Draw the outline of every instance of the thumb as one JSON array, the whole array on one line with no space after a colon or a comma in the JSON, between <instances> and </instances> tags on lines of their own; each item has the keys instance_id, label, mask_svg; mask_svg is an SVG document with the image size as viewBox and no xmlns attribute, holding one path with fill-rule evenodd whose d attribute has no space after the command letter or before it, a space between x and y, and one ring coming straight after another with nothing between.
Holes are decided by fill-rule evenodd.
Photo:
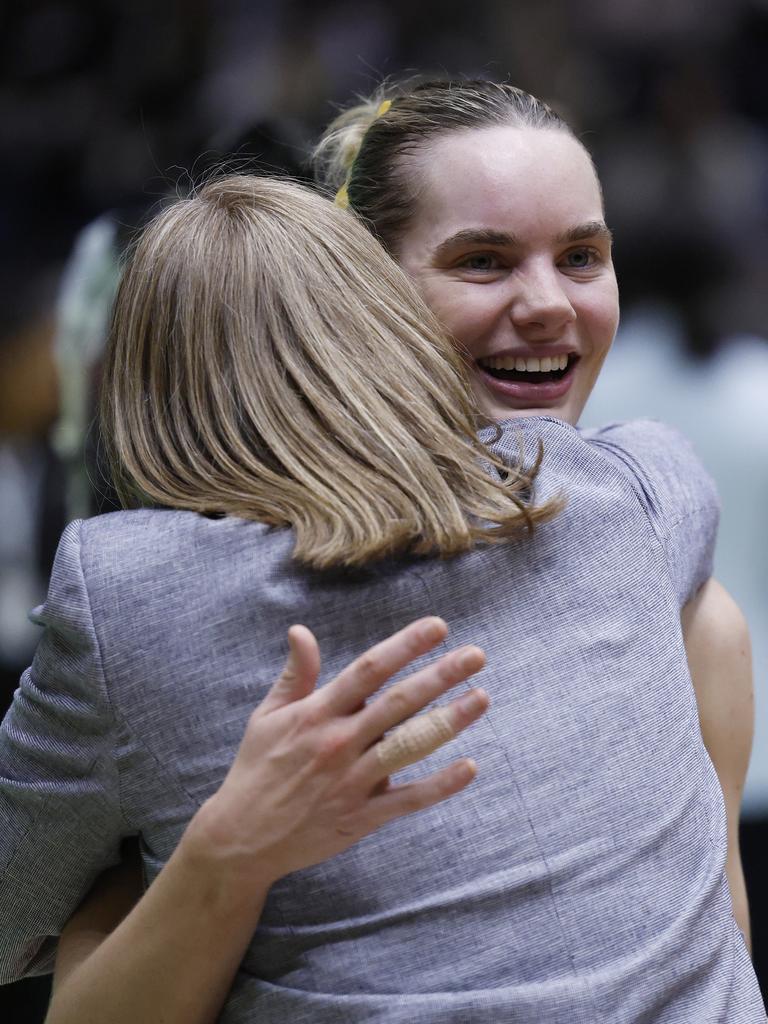
<instances>
[{"instance_id":1,"label":"thumb","mask_svg":"<svg viewBox=\"0 0 768 1024\"><path fill-rule=\"evenodd\" d=\"M316 639L311 631L303 625L292 625L288 631L289 654L282 672L266 696L259 709L262 713L269 713L289 703L302 699L312 693L318 680L320 669L320 653Z\"/></svg>"}]
</instances>

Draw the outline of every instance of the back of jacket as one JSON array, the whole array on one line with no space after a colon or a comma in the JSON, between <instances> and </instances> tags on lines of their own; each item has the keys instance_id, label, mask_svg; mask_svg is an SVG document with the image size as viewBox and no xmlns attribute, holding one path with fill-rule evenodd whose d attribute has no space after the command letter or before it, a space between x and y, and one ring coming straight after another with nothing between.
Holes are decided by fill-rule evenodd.
<instances>
[{"instance_id":1,"label":"back of jacket","mask_svg":"<svg viewBox=\"0 0 768 1024\"><path fill-rule=\"evenodd\" d=\"M679 609L709 575L718 508L711 484L681 438L656 423L629 424L587 436L556 420L537 418L507 425L493 447L513 462L523 427L530 457L540 436L546 450L537 496L566 495L566 510L532 537L446 561L404 559L357 572L316 573L291 562L292 534L248 522L167 511L121 512L70 526L62 539L47 602L36 614L47 630L0 733L0 956L4 979L50 967L53 939L101 870L117 859L121 837L138 832L150 882L171 854L192 814L222 783L251 713L282 669L288 626L301 621L317 634L327 680L369 646L420 615L438 614L451 625L450 644L479 643L489 663L480 680L492 699L484 719L429 760L431 771L465 753L478 760L479 777L465 792L429 810L398 820L325 864L286 876L275 885L220 1020L333 1024L345 1021L429 1022L508 1021L584 1024L651 1021L668 1024L766 1020L754 976L732 915L725 876L725 815L716 775L702 743L679 624ZM398 779L424 773L417 764Z\"/></svg>"}]
</instances>

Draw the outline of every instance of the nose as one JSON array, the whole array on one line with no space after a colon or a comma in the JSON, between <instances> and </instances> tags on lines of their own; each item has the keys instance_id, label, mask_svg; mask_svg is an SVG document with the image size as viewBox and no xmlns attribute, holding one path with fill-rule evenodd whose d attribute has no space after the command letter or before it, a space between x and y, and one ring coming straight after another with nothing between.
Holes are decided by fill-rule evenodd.
<instances>
[{"instance_id":1,"label":"nose","mask_svg":"<svg viewBox=\"0 0 768 1024\"><path fill-rule=\"evenodd\" d=\"M516 286L509 306L509 315L516 328L546 334L547 338L561 330L576 319L576 313L564 288L561 275L556 267L536 265L516 275Z\"/></svg>"}]
</instances>

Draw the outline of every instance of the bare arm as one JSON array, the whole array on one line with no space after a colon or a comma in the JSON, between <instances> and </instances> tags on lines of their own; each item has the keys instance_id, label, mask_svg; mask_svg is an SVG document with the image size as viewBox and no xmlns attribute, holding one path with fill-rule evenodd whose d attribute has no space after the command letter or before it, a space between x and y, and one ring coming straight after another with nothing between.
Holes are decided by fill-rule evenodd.
<instances>
[{"instance_id":1,"label":"bare arm","mask_svg":"<svg viewBox=\"0 0 768 1024\"><path fill-rule=\"evenodd\" d=\"M45 1024L211 1024L216 1019L258 921L270 886L281 876L332 857L391 819L429 807L463 789L475 775L475 765L465 758L415 783L389 787L387 762L381 760L377 739L483 667L483 653L473 646L450 653L376 697L376 691L393 675L442 641L448 630L440 619L427 619L414 624L373 648L320 690L314 689L319 672L319 654L312 633L300 626L290 630L291 656L281 677L252 716L236 758L222 786L194 817L171 858L132 911L141 888L137 865L125 865L103 876L61 935L53 997ZM478 718L487 706L487 695L476 689L449 703L442 714L454 735ZM413 764L428 752L424 745L408 761Z\"/></svg>"},{"instance_id":2,"label":"bare arm","mask_svg":"<svg viewBox=\"0 0 768 1024\"><path fill-rule=\"evenodd\" d=\"M126 1024L130 1021L207 1024L216 1020L244 951L258 920L269 885L253 876L248 886L237 885L201 847L196 857L192 843L182 842L143 899L139 862L128 862L103 874L61 935L54 979L53 995L45 1024Z\"/></svg>"},{"instance_id":3,"label":"bare arm","mask_svg":"<svg viewBox=\"0 0 768 1024\"><path fill-rule=\"evenodd\" d=\"M702 735L718 776L725 800L728 831L728 848L726 868L735 918L750 949L749 911L739 846L739 812L751 749L754 724L754 709L750 641L747 624L740 610L728 593L718 582L711 578L683 609L682 620L687 657L696 694Z\"/></svg>"}]
</instances>

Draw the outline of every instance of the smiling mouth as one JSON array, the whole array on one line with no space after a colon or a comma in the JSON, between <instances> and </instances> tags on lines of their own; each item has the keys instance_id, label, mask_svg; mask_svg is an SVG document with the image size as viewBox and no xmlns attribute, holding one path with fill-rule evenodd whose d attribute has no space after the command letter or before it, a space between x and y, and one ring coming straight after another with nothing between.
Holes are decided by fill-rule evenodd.
<instances>
[{"instance_id":1,"label":"smiling mouth","mask_svg":"<svg viewBox=\"0 0 768 1024\"><path fill-rule=\"evenodd\" d=\"M511 357L513 356L480 358L476 364L488 375L500 381L533 384L555 383L563 380L579 357L574 354L537 358Z\"/></svg>"}]
</instances>

